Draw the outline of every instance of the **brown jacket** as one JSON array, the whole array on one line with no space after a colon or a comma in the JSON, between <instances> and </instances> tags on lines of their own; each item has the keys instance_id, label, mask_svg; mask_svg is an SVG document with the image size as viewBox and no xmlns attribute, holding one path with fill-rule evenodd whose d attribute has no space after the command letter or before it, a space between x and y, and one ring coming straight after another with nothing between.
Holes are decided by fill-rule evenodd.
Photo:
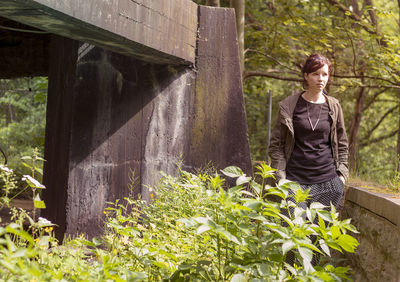
<instances>
[{"instance_id":1,"label":"brown jacket","mask_svg":"<svg viewBox=\"0 0 400 282\"><path fill-rule=\"evenodd\" d=\"M274 128L272 134L269 150L271 161L271 166L277 170L276 175L278 180L282 178L286 178L286 165L290 157L293 150L295 141L294 136L294 132L292 119L294 110L297 102L301 94L297 94L288 97L279 103L279 114ZM333 157L338 174L343 175L347 180L348 174L348 144L342 109L338 100L330 96L324 95L327 101L329 109L329 114L333 122L331 127L330 138Z\"/></svg>"}]
</instances>

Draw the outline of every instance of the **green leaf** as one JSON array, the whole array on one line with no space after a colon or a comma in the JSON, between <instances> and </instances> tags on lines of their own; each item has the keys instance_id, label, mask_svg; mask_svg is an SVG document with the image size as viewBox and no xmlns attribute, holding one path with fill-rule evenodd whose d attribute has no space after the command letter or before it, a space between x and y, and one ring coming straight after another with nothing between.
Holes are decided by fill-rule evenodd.
<instances>
[{"instance_id":1,"label":"green leaf","mask_svg":"<svg viewBox=\"0 0 400 282\"><path fill-rule=\"evenodd\" d=\"M299 245L303 247L307 247L309 249L314 251L318 253L322 253L317 247L310 242L309 242L306 240L299 240L298 245Z\"/></svg>"},{"instance_id":2,"label":"green leaf","mask_svg":"<svg viewBox=\"0 0 400 282\"><path fill-rule=\"evenodd\" d=\"M313 202L312 204L311 202L310 209L324 210L323 209L327 207L328 206L326 206L321 203L317 202Z\"/></svg>"},{"instance_id":3,"label":"green leaf","mask_svg":"<svg viewBox=\"0 0 400 282\"><path fill-rule=\"evenodd\" d=\"M288 225L292 228L294 227L294 225L291 219L288 217L282 214L280 214L280 217L285 220Z\"/></svg>"},{"instance_id":4,"label":"green leaf","mask_svg":"<svg viewBox=\"0 0 400 282\"><path fill-rule=\"evenodd\" d=\"M244 207L245 206L251 209L256 211L260 209L260 208L263 204L263 202L258 200L252 199L253 200L249 200L244 203Z\"/></svg>"},{"instance_id":5,"label":"green leaf","mask_svg":"<svg viewBox=\"0 0 400 282\"><path fill-rule=\"evenodd\" d=\"M193 219L195 220L195 221L201 224L207 224L209 219L205 217L198 217Z\"/></svg>"},{"instance_id":6,"label":"green leaf","mask_svg":"<svg viewBox=\"0 0 400 282\"><path fill-rule=\"evenodd\" d=\"M211 229L212 228L208 225L202 225L198 227L196 233L198 234L202 234L202 233L207 231Z\"/></svg>"},{"instance_id":7,"label":"green leaf","mask_svg":"<svg viewBox=\"0 0 400 282\"><path fill-rule=\"evenodd\" d=\"M39 194L36 194L34 200L34 204L35 208L42 209L46 208L46 206L44 202L44 201L41 200Z\"/></svg>"},{"instance_id":8,"label":"green leaf","mask_svg":"<svg viewBox=\"0 0 400 282\"><path fill-rule=\"evenodd\" d=\"M236 181L236 185L242 185L249 182L252 178L251 177L247 177L244 175L242 175L238 177Z\"/></svg>"},{"instance_id":9,"label":"green leaf","mask_svg":"<svg viewBox=\"0 0 400 282\"><path fill-rule=\"evenodd\" d=\"M248 281L248 278L243 274L236 274L232 277L231 282L244 282Z\"/></svg>"},{"instance_id":10,"label":"green leaf","mask_svg":"<svg viewBox=\"0 0 400 282\"><path fill-rule=\"evenodd\" d=\"M35 167L34 169L40 174L43 175L43 170L40 168Z\"/></svg>"},{"instance_id":11,"label":"green leaf","mask_svg":"<svg viewBox=\"0 0 400 282\"><path fill-rule=\"evenodd\" d=\"M350 224L349 225L345 225L344 228L354 233L359 233L359 232L356 228L356 227Z\"/></svg>"},{"instance_id":12,"label":"green leaf","mask_svg":"<svg viewBox=\"0 0 400 282\"><path fill-rule=\"evenodd\" d=\"M196 226L197 226L197 225L196 221L190 218L181 218L177 220L176 221L185 225L185 227L190 228ZM108 224L110 224L109 222Z\"/></svg>"},{"instance_id":13,"label":"green leaf","mask_svg":"<svg viewBox=\"0 0 400 282\"><path fill-rule=\"evenodd\" d=\"M326 228L324 220L323 221L322 217L319 216L318 218L319 226L321 229L325 230Z\"/></svg>"},{"instance_id":14,"label":"green leaf","mask_svg":"<svg viewBox=\"0 0 400 282\"><path fill-rule=\"evenodd\" d=\"M313 217L310 209L308 207L306 210L307 219L311 222L313 222L315 217L316 216Z\"/></svg>"},{"instance_id":15,"label":"green leaf","mask_svg":"<svg viewBox=\"0 0 400 282\"><path fill-rule=\"evenodd\" d=\"M158 261L152 261L151 263L156 266L162 269L169 268L168 264L164 262Z\"/></svg>"},{"instance_id":16,"label":"green leaf","mask_svg":"<svg viewBox=\"0 0 400 282\"><path fill-rule=\"evenodd\" d=\"M339 238L335 241L340 245L338 246L342 247L345 251L353 253L355 250L355 249L359 244L357 240L353 237L347 234L343 234L339 236Z\"/></svg>"},{"instance_id":17,"label":"green leaf","mask_svg":"<svg viewBox=\"0 0 400 282\"><path fill-rule=\"evenodd\" d=\"M102 244L102 240L96 237L94 237L93 236L92 241L96 247L100 246Z\"/></svg>"},{"instance_id":18,"label":"green leaf","mask_svg":"<svg viewBox=\"0 0 400 282\"><path fill-rule=\"evenodd\" d=\"M49 236L41 236L39 239L39 240L37 244L41 249L48 249L49 247L49 242L51 237Z\"/></svg>"},{"instance_id":19,"label":"green leaf","mask_svg":"<svg viewBox=\"0 0 400 282\"><path fill-rule=\"evenodd\" d=\"M24 230L21 230L18 224L12 223L8 225L5 229L7 233L11 233L16 235L23 239L24 239L29 242L29 244L33 245L34 243L34 241L31 235ZM10 238L8 237L8 235L6 239ZM7 239L7 244L9 243Z\"/></svg>"},{"instance_id":20,"label":"green leaf","mask_svg":"<svg viewBox=\"0 0 400 282\"><path fill-rule=\"evenodd\" d=\"M318 210L317 213L321 219L322 218L324 221L328 222L332 222L332 219L330 215L330 212L325 210Z\"/></svg>"},{"instance_id":21,"label":"green leaf","mask_svg":"<svg viewBox=\"0 0 400 282\"><path fill-rule=\"evenodd\" d=\"M238 167L234 166L230 166L220 171L225 175L229 177L235 178L239 177L243 175L243 171Z\"/></svg>"},{"instance_id":22,"label":"green leaf","mask_svg":"<svg viewBox=\"0 0 400 282\"><path fill-rule=\"evenodd\" d=\"M296 243L291 240L289 240L282 244L282 252L284 256L288 251L289 251L293 249L297 246Z\"/></svg>"},{"instance_id":23,"label":"green leaf","mask_svg":"<svg viewBox=\"0 0 400 282\"><path fill-rule=\"evenodd\" d=\"M31 176L29 175L24 175L22 178L23 181L27 181L26 182L30 187L40 189L45 189L45 186L41 184L41 183Z\"/></svg>"},{"instance_id":24,"label":"green leaf","mask_svg":"<svg viewBox=\"0 0 400 282\"><path fill-rule=\"evenodd\" d=\"M332 226L331 229L332 238L334 239L338 238L341 234L340 230L338 226Z\"/></svg>"},{"instance_id":25,"label":"green leaf","mask_svg":"<svg viewBox=\"0 0 400 282\"><path fill-rule=\"evenodd\" d=\"M329 256L331 256L329 247L328 246L325 241L326 240L320 239L319 242L321 249Z\"/></svg>"},{"instance_id":26,"label":"green leaf","mask_svg":"<svg viewBox=\"0 0 400 282\"><path fill-rule=\"evenodd\" d=\"M306 271L307 272L309 273L314 271L313 266L312 268L311 262L313 255L312 249L311 251L310 249L303 247L298 247L298 250L301 257L302 258L304 267Z\"/></svg>"},{"instance_id":27,"label":"green leaf","mask_svg":"<svg viewBox=\"0 0 400 282\"><path fill-rule=\"evenodd\" d=\"M217 232L225 237L229 241L233 242L239 245L241 244L240 242L237 238L237 237L233 235L228 231L222 228L220 228L216 229Z\"/></svg>"},{"instance_id":28,"label":"green leaf","mask_svg":"<svg viewBox=\"0 0 400 282\"><path fill-rule=\"evenodd\" d=\"M17 271L17 269L15 265L9 262L4 260L0 260L0 264L4 266L6 268L12 273L16 273Z\"/></svg>"},{"instance_id":29,"label":"green leaf","mask_svg":"<svg viewBox=\"0 0 400 282\"><path fill-rule=\"evenodd\" d=\"M176 263L178 260L178 259L173 253L167 252L163 250L159 250L159 253L166 256L171 259L175 261Z\"/></svg>"},{"instance_id":30,"label":"green leaf","mask_svg":"<svg viewBox=\"0 0 400 282\"><path fill-rule=\"evenodd\" d=\"M32 160L32 157L30 156L23 156L22 155L21 160Z\"/></svg>"},{"instance_id":31,"label":"green leaf","mask_svg":"<svg viewBox=\"0 0 400 282\"><path fill-rule=\"evenodd\" d=\"M275 173L276 169L274 169L269 166L264 162L256 166L256 170L257 168L258 172L256 172L256 174L261 176L261 177L265 179L265 178L274 177L274 171Z\"/></svg>"}]
</instances>

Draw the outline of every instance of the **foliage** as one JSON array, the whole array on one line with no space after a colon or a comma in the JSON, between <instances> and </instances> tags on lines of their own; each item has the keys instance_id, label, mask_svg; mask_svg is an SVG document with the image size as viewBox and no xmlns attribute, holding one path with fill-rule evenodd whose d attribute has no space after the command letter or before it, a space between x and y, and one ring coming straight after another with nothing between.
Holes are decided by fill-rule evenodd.
<instances>
[{"instance_id":1,"label":"foliage","mask_svg":"<svg viewBox=\"0 0 400 282\"><path fill-rule=\"evenodd\" d=\"M277 115L278 102L287 96L302 90L300 68L307 55L317 52L324 54L332 60L334 71L328 91L330 95L339 98L344 111L347 130L350 134L351 123L355 115L357 93L363 88L362 118L358 135L354 143L358 142L357 163L353 169L359 176L385 184L394 176L397 161L396 140L399 124L398 120L400 57L399 53L400 45L398 26L399 7L395 1L384 1L380 0L364 1L319 0L313 1L293 0L271 1L252 0L246 2L246 70L244 74L244 86L250 141L253 160L266 159L267 122L267 90L273 90L273 121Z\"/></svg>"},{"instance_id":2,"label":"foliage","mask_svg":"<svg viewBox=\"0 0 400 282\"><path fill-rule=\"evenodd\" d=\"M358 243L348 232L356 232L349 220L339 221L335 209L328 210L317 202L304 211L288 199L289 194L298 201L307 197L307 191L303 191L295 182L281 182L275 188L263 183L272 176L274 170L262 163L258 168L258 176L261 180L261 185L248 177L237 167L229 167L221 172L226 176L236 178L236 186L225 190L225 180L218 174L193 174L183 171L176 177L164 175L160 186L151 191L153 200L150 205L144 201L129 199L118 201L107 208L106 233L101 239L94 238L90 241L81 236L60 245L52 235L53 225L44 219L30 223L35 227L34 232L25 231L21 223L12 223L0 229L0 275L4 280L25 281L32 279L43 281L57 280L102 281L110 280L121 281L158 280L179 281L250 281L278 280L283 281L339 281L349 279L348 268L333 266L331 259L317 266L310 264L314 252L329 257L331 253L330 248L340 251L353 252ZM295 253L295 265L286 263L286 257L289 252ZM274 202L267 199L273 195L281 200ZM317 240L310 240L313 235Z\"/></svg>"},{"instance_id":3,"label":"foliage","mask_svg":"<svg viewBox=\"0 0 400 282\"><path fill-rule=\"evenodd\" d=\"M21 158L21 163L26 167L30 168L31 172L29 175L23 175L21 179L16 175L15 171L4 165L0 165L0 184L2 188L0 191L0 209L6 208L11 208L13 216L11 217L22 226L25 219L31 223L31 228L35 229L34 219L36 219L36 210L46 208L45 204L43 200L41 200L41 195L40 191L46 187L36 180L37 176L42 176L42 171L40 167L42 166L43 159L37 155L39 151L34 150L34 156L25 156ZM24 211L11 207L11 201L20 194L26 192L33 200L34 207L32 215L33 219ZM30 160L29 164L24 161ZM21 182L24 185L21 187Z\"/></svg>"},{"instance_id":4,"label":"foliage","mask_svg":"<svg viewBox=\"0 0 400 282\"><path fill-rule=\"evenodd\" d=\"M43 155L44 143L45 121L47 90L47 78L43 77L36 77L34 78L23 78L10 80L4 79L0 80L0 121L3 125L0 129L0 147L6 152L9 167L12 167L17 175L29 174L32 170L21 164L20 159L23 156L28 156L34 154L35 147L38 155ZM3 163L5 159L1 158L0 162Z\"/></svg>"}]
</instances>

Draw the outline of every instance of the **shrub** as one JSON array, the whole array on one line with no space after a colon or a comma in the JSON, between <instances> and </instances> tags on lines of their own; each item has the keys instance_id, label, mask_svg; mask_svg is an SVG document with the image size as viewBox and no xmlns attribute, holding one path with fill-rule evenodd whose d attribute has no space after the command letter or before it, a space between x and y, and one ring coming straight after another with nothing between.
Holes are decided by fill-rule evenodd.
<instances>
[{"instance_id":1,"label":"shrub","mask_svg":"<svg viewBox=\"0 0 400 282\"><path fill-rule=\"evenodd\" d=\"M308 196L295 182L280 182L275 188L264 184L265 180L273 176L273 169L261 163L258 173L261 179L260 185L236 167L229 167L222 171L226 177L236 177L236 186L227 188L223 177L217 174L192 174L182 170L178 176L164 175L159 186L151 190L152 204L141 200L128 198L111 204L106 210L105 234L101 239L93 238L90 242L83 235L59 245L52 235L52 224L42 219L42 225L36 224L36 233L32 235L15 222L0 230L0 266L0 277L20 281L35 279L45 280L136 281L140 280L153 281L165 280L170 281L268 281L272 280L287 281L293 280L310 281L339 281L348 279L349 271L346 267L335 267L329 259L317 266L310 264L314 253L318 253L329 258L331 249L353 252L358 243L348 232L357 232L348 219L340 222L334 206L329 210L317 202L304 211L287 200L291 190L298 202ZM295 258L294 265L287 264L286 259L288 252L293 252ZM279 201L269 201L270 196L278 197Z\"/></svg>"},{"instance_id":2,"label":"shrub","mask_svg":"<svg viewBox=\"0 0 400 282\"><path fill-rule=\"evenodd\" d=\"M293 182L282 182L276 187L264 186L264 181L273 175L273 170L263 163L258 169L262 180L261 184L257 183L236 167L229 167L222 171L227 177L236 177L236 186L225 190L224 179L217 175L195 175L184 171L177 177L164 175L161 185L153 191L154 199L150 206L146 202L129 200L126 205L117 202L114 207L108 208L108 216L106 242L124 258L129 258L134 271L142 273L150 280L168 279L174 281L185 279L217 281L278 280L308 280L339 281L347 278L348 268L334 267L331 262L314 267L311 263L314 252L329 257L331 248L340 251L353 252L358 243L348 232L356 232L349 220L339 221L338 214L333 206L329 209L316 202L304 211L288 200L289 190L293 192L295 200L299 202L307 198L308 192L301 189L299 185ZM293 266L285 262L289 250L295 254L295 262ZM279 202L268 201L269 196L279 197ZM316 238L312 242L311 235Z\"/></svg>"}]
</instances>

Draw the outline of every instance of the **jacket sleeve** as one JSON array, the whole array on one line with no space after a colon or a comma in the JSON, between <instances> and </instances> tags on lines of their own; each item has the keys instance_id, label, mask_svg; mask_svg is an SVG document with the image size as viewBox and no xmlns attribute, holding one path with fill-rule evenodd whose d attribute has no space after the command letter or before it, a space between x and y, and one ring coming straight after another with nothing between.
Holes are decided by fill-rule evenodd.
<instances>
[{"instance_id":1,"label":"jacket sleeve","mask_svg":"<svg viewBox=\"0 0 400 282\"><path fill-rule=\"evenodd\" d=\"M280 123L282 118L280 110L278 115L271 137L269 149L269 153L271 161L271 167L277 169L276 175L277 181L281 179L286 179L286 165L285 150L286 132L287 128Z\"/></svg>"},{"instance_id":2,"label":"jacket sleeve","mask_svg":"<svg viewBox=\"0 0 400 282\"><path fill-rule=\"evenodd\" d=\"M338 154L338 168L337 170L342 174L345 179L347 179L349 175L348 162L348 141L345 127L342 108L341 107L339 103L338 105L338 115L337 126L336 130L337 130Z\"/></svg>"}]
</instances>

